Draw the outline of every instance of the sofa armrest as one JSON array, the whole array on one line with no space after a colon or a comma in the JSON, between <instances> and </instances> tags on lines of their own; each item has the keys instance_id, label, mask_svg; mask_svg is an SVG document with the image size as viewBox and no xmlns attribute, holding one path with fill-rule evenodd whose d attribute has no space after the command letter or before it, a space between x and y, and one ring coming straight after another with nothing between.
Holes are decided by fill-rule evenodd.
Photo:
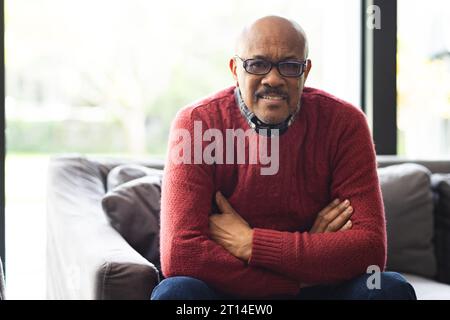
<instances>
[{"instance_id":1,"label":"sofa armrest","mask_svg":"<svg viewBox=\"0 0 450 320\"><path fill-rule=\"evenodd\" d=\"M133 249L110 224L101 207L101 200L105 192L104 182L99 168L99 164L82 157L59 157L50 159L48 187L47 210L47 298L52 299L149 299L153 288L159 281L158 271L153 264L148 261Z\"/></svg>"}]
</instances>

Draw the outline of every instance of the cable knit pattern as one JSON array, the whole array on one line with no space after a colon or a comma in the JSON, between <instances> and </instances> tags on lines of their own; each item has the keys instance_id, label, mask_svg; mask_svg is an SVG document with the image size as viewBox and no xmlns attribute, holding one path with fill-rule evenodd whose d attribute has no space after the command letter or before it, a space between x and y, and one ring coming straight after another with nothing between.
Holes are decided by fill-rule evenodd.
<instances>
[{"instance_id":1,"label":"cable knit pattern","mask_svg":"<svg viewBox=\"0 0 450 320\"><path fill-rule=\"evenodd\" d=\"M369 265L377 265L384 269L386 258L386 241L384 211L377 174L374 147L364 114L360 110L337 98L317 89L305 88L302 97L302 106L296 120L279 141L279 171L274 175L261 175L262 164L178 164L168 158L162 188L161 213L161 261L163 273L166 277L184 275L201 279L220 291L243 297L258 297L294 295L299 292L301 284L321 284L342 281L364 273ZM179 141L174 133L179 129L189 130L194 145L194 121L202 121L202 132L209 128L219 129L225 138L225 129L249 129L236 104L232 86L179 111L172 125L168 152L175 150ZM248 264L236 258L208 237L208 217L213 211L213 196L218 189L224 194L235 209L254 229L252 255ZM315 234L308 233L319 211L336 197L350 200L354 209L352 230L342 232ZM190 160L194 163L194 152L192 148ZM263 139L255 134L249 139ZM211 142L203 142L204 148Z\"/></svg>"}]
</instances>

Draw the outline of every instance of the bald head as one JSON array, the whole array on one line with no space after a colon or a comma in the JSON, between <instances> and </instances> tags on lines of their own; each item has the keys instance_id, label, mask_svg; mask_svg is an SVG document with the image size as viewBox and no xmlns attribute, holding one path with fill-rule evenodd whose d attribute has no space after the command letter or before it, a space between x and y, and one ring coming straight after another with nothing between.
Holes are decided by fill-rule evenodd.
<instances>
[{"instance_id":1,"label":"bald head","mask_svg":"<svg viewBox=\"0 0 450 320\"><path fill-rule=\"evenodd\" d=\"M240 35L237 42L235 56L230 58L229 66L247 108L262 122L268 124L280 124L286 121L300 110L301 98L305 82L311 69L311 62L308 58L308 42L304 31L297 23L278 16L268 16L257 20L245 28Z\"/></svg>"},{"instance_id":2,"label":"bald head","mask_svg":"<svg viewBox=\"0 0 450 320\"><path fill-rule=\"evenodd\" d=\"M298 50L297 54L302 56L302 59L306 59L308 55L308 41L305 33L301 26L294 21L278 16L266 16L255 21L245 27L238 37L235 50L237 55L245 57L249 52L253 52L260 46L267 46L267 45L282 49L290 47L294 50Z\"/></svg>"}]
</instances>

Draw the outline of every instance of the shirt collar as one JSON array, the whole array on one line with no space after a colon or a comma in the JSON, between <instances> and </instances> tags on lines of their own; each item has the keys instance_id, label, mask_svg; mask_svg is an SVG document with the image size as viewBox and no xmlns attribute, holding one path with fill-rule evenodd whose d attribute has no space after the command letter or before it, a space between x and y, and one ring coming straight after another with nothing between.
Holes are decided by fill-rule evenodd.
<instances>
[{"instance_id":1,"label":"shirt collar","mask_svg":"<svg viewBox=\"0 0 450 320\"><path fill-rule=\"evenodd\" d=\"M276 134L283 135L295 120L299 110L300 110L300 105L297 109L295 113L290 115L286 120L279 124L274 125L272 124L267 124L261 121L246 105L242 97L239 87L236 87L234 91L235 99L236 103L240 109L241 113L247 121L250 127L256 131L259 134L267 136L272 136Z\"/></svg>"}]
</instances>

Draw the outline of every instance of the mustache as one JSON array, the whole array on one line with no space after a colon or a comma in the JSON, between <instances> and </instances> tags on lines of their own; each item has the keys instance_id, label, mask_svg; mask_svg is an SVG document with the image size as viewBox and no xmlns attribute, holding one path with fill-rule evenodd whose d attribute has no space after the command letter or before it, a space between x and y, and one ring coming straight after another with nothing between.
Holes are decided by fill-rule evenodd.
<instances>
[{"instance_id":1,"label":"mustache","mask_svg":"<svg viewBox=\"0 0 450 320\"><path fill-rule=\"evenodd\" d=\"M266 87L260 90L259 90L255 93L255 97L258 97L268 95L276 95L280 96L284 98L287 98L288 96L286 92L280 89L274 88Z\"/></svg>"}]
</instances>

